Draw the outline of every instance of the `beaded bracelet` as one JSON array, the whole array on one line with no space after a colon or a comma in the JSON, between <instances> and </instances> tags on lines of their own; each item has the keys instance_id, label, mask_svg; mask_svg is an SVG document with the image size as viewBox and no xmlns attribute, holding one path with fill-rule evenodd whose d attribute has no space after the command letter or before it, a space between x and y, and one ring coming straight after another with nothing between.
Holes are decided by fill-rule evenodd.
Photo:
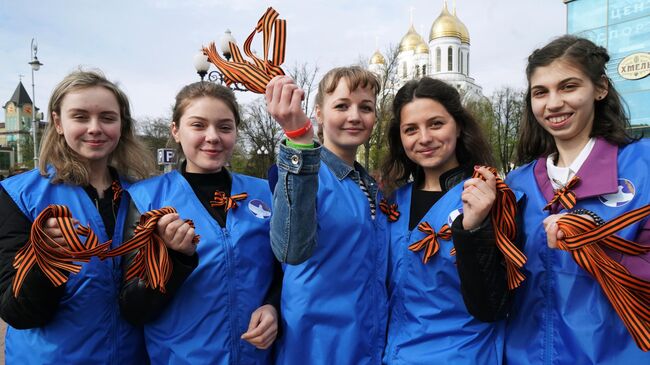
<instances>
[{"instance_id":1,"label":"beaded bracelet","mask_svg":"<svg viewBox=\"0 0 650 365\"><path fill-rule=\"evenodd\" d=\"M305 134L310 130L312 129L312 124L310 120L308 119L304 125L300 128L295 130L289 131L284 131L286 136L290 138L296 138L301 136Z\"/></svg>"},{"instance_id":2,"label":"beaded bracelet","mask_svg":"<svg viewBox=\"0 0 650 365\"><path fill-rule=\"evenodd\" d=\"M582 209L576 209L570 212L571 214L580 215L586 215L592 218L597 225L600 226L605 224L605 221L599 216L595 213L589 210L580 208Z\"/></svg>"}]
</instances>

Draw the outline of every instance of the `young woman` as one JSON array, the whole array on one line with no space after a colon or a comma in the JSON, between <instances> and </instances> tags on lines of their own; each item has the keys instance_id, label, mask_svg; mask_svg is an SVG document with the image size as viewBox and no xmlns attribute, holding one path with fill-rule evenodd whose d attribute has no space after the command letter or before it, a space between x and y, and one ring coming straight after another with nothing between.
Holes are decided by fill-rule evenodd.
<instances>
[{"instance_id":1,"label":"young woman","mask_svg":"<svg viewBox=\"0 0 650 365\"><path fill-rule=\"evenodd\" d=\"M153 171L153 161L150 153L135 137L128 98L120 89L98 72L77 71L66 76L56 87L51 95L48 110L50 121L44 136L40 156L40 168L3 180L0 191L0 293L0 315L9 325L6 338L6 362L10 364L114 363L127 364L143 364L146 360L141 329L132 326L120 317L118 302L122 281L119 258L102 261L95 257L81 265L81 271L75 274L56 269L68 280L58 287L49 280L39 263L30 269L18 291L14 295L17 271L13 266L17 251L31 242L30 231L37 216L51 204L66 205L75 220L89 226L101 243L112 239L111 247L120 246L129 200L121 191L127 187L131 178L142 179ZM46 230L59 246L67 247L55 218L44 221Z\"/></svg>"},{"instance_id":2,"label":"young woman","mask_svg":"<svg viewBox=\"0 0 650 365\"><path fill-rule=\"evenodd\" d=\"M522 122L517 150L519 162L524 165L508 175L508 185L527 194L522 209L525 250L529 260L526 266L528 278L517 292L507 328L506 359L509 364L601 364L650 363L650 356L638 347L611 303L599 281L576 262L570 252L558 248L566 233L558 229L558 221L568 213L587 216L600 223L650 203L650 196L641 192L648 184L648 170L650 166L650 145L647 140L632 141L625 130L629 123L619 96L605 72L609 57L605 49L587 40L571 36L563 36L536 50L529 57L526 72L529 85L526 100L525 116ZM596 243L593 247L603 250L603 260L610 267L619 267L629 275L650 281L650 254L628 255ZM650 224L646 218L616 233L620 237L646 245L650 245Z\"/></svg>"},{"instance_id":3,"label":"young woman","mask_svg":"<svg viewBox=\"0 0 650 365\"><path fill-rule=\"evenodd\" d=\"M282 297L282 336L278 348L277 364L379 364L385 340L386 310L386 218L376 212L379 202L377 184L355 160L357 148L369 139L375 122L375 102L380 83L372 73L356 66L331 69L320 82L316 102L316 116L322 136L322 146L314 144L312 124L301 108L302 90L288 77L276 77L267 85L266 96L268 111L283 128L289 139L281 145L278 160L279 177L274 193L274 213L271 223L271 241L276 258L285 263Z\"/></svg>"},{"instance_id":4,"label":"young woman","mask_svg":"<svg viewBox=\"0 0 650 365\"><path fill-rule=\"evenodd\" d=\"M390 246L388 277L389 306L388 339L383 361L387 364L501 364L503 353L504 322L490 323L506 317L509 299L504 260L496 245L495 231L489 218L497 195L495 175L482 165L494 166L490 149L478 123L462 105L459 93L451 86L442 81L425 77L407 83L397 92L393 104L394 118L388 130L389 152L383 167L384 181L393 182L400 187L394 192L393 221L389 224ZM481 177L471 178L475 172ZM395 210L401 212L397 218Z\"/></svg>"},{"instance_id":5,"label":"young woman","mask_svg":"<svg viewBox=\"0 0 650 365\"><path fill-rule=\"evenodd\" d=\"M235 146L240 115L234 93L226 87L206 82L198 82L186 86L178 93L173 111L171 133L185 158L180 170L143 181L130 187L129 192L138 211L142 213L168 206L174 207L179 212L159 218L172 220L161 233L166 243L174 240L176 244L166 244L174 269L165 293L147 286L137 278L126 284L121 303L129 321L144 324L146 347L153 364L266 364L270 362L269 349L277 334L278 311L272 304L279 301L279 287L272 285L275 266L280 275L275 282L281 283L281 270L273 257L269 242L269 228L271 197L268 183L263 180L229 172L226 167ZM194 229L188 224L178 220L178 216L192 219L200 240L196 246L192 244Z\"/></svg>"}]
</instances>

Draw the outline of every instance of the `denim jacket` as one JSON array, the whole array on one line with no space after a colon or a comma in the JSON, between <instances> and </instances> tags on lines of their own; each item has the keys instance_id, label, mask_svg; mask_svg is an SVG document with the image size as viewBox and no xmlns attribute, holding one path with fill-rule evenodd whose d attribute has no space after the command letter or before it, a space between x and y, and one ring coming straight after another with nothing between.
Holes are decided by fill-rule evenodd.
<instances>
[{"instance_id":1,"label":"denim jacket","mask_svg":"<svg viewBox=\"0 0 650 365\"><path fill-rule=\"evenodd\" d=\"M362 179L372 197L376 198L378 191L378 186L374 179L355 161L355 167L349 166L333 153L316 143L316 148L300 150L288 147L282 142L277 160L278 170L278 181L273 196L273 209L274 213L271 219L271 245L276 258L281 262L294 265L302 263L310 257L317 244L317 235L316 200L318 189L318 172L320 168L321 159L338 179L342 180L349 177L357 183Z\"/></svg>"}]
</instances>

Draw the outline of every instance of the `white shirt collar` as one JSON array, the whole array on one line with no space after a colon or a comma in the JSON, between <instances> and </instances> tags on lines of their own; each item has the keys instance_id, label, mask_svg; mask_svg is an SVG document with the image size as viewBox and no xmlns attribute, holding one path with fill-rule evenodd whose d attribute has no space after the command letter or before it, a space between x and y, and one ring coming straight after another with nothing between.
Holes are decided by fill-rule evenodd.
<instances>
[{"instance_id":1,"label":"white shirt collar","mask_svg":"<svg viewBox=\"0 0 650 365\"><path fill-rule=\"evenodd\" d=\"M575 176L577 172L586 160L593 148L597 139L591 137L574 161L567 167L557 167L554 162L558 153L551 154L547 157L546 164L548 176L554 189L558 189L564 186L569 180Z\"/></svg>"}]
</instances>

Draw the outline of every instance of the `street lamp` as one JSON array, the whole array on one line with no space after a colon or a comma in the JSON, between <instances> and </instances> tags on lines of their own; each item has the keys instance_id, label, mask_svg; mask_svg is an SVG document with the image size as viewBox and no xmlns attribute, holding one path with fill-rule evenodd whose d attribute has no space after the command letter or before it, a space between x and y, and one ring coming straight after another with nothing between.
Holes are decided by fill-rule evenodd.
<instances>
[{"instance_id":1,"label":"street lamp","mask_svg":"<svg viewBox=\"0 0 650 365\"><path fill-rule=\"evenodd\" d=\"M207 56L202 52L200 52L195 55L193 60L194 66L202 81L204 81L206 74L207 76L207 81L214 82L224 85L226 85L224 76L218 69L208 72L211 66ZM222 54L228 62L232 56L229 45L230 42L236 44L236 40L232 35L230 30L227 29L220 39L218 46ZM237 83L231 83L230 88L235 91L249 91Z\"/></svg>"},{"instance_id":2,"label":"street lamp","mask_svg":"<svg viewBox=\"0 0 650 365\"><path fill-rule=\"evenodd\" d=\"M34 150L34 154L33 158L34 164L34 168L37 168L38 164L38 143L37 136L38 122L36 114L36 100L35 93L34 72L39 70L43 64L38 60L37 56L37 52L38 48L36 39L32 37L31 44L31 52L32 60L28 63L32 69L32 131Z\"/></svg>"}]
</instances>

